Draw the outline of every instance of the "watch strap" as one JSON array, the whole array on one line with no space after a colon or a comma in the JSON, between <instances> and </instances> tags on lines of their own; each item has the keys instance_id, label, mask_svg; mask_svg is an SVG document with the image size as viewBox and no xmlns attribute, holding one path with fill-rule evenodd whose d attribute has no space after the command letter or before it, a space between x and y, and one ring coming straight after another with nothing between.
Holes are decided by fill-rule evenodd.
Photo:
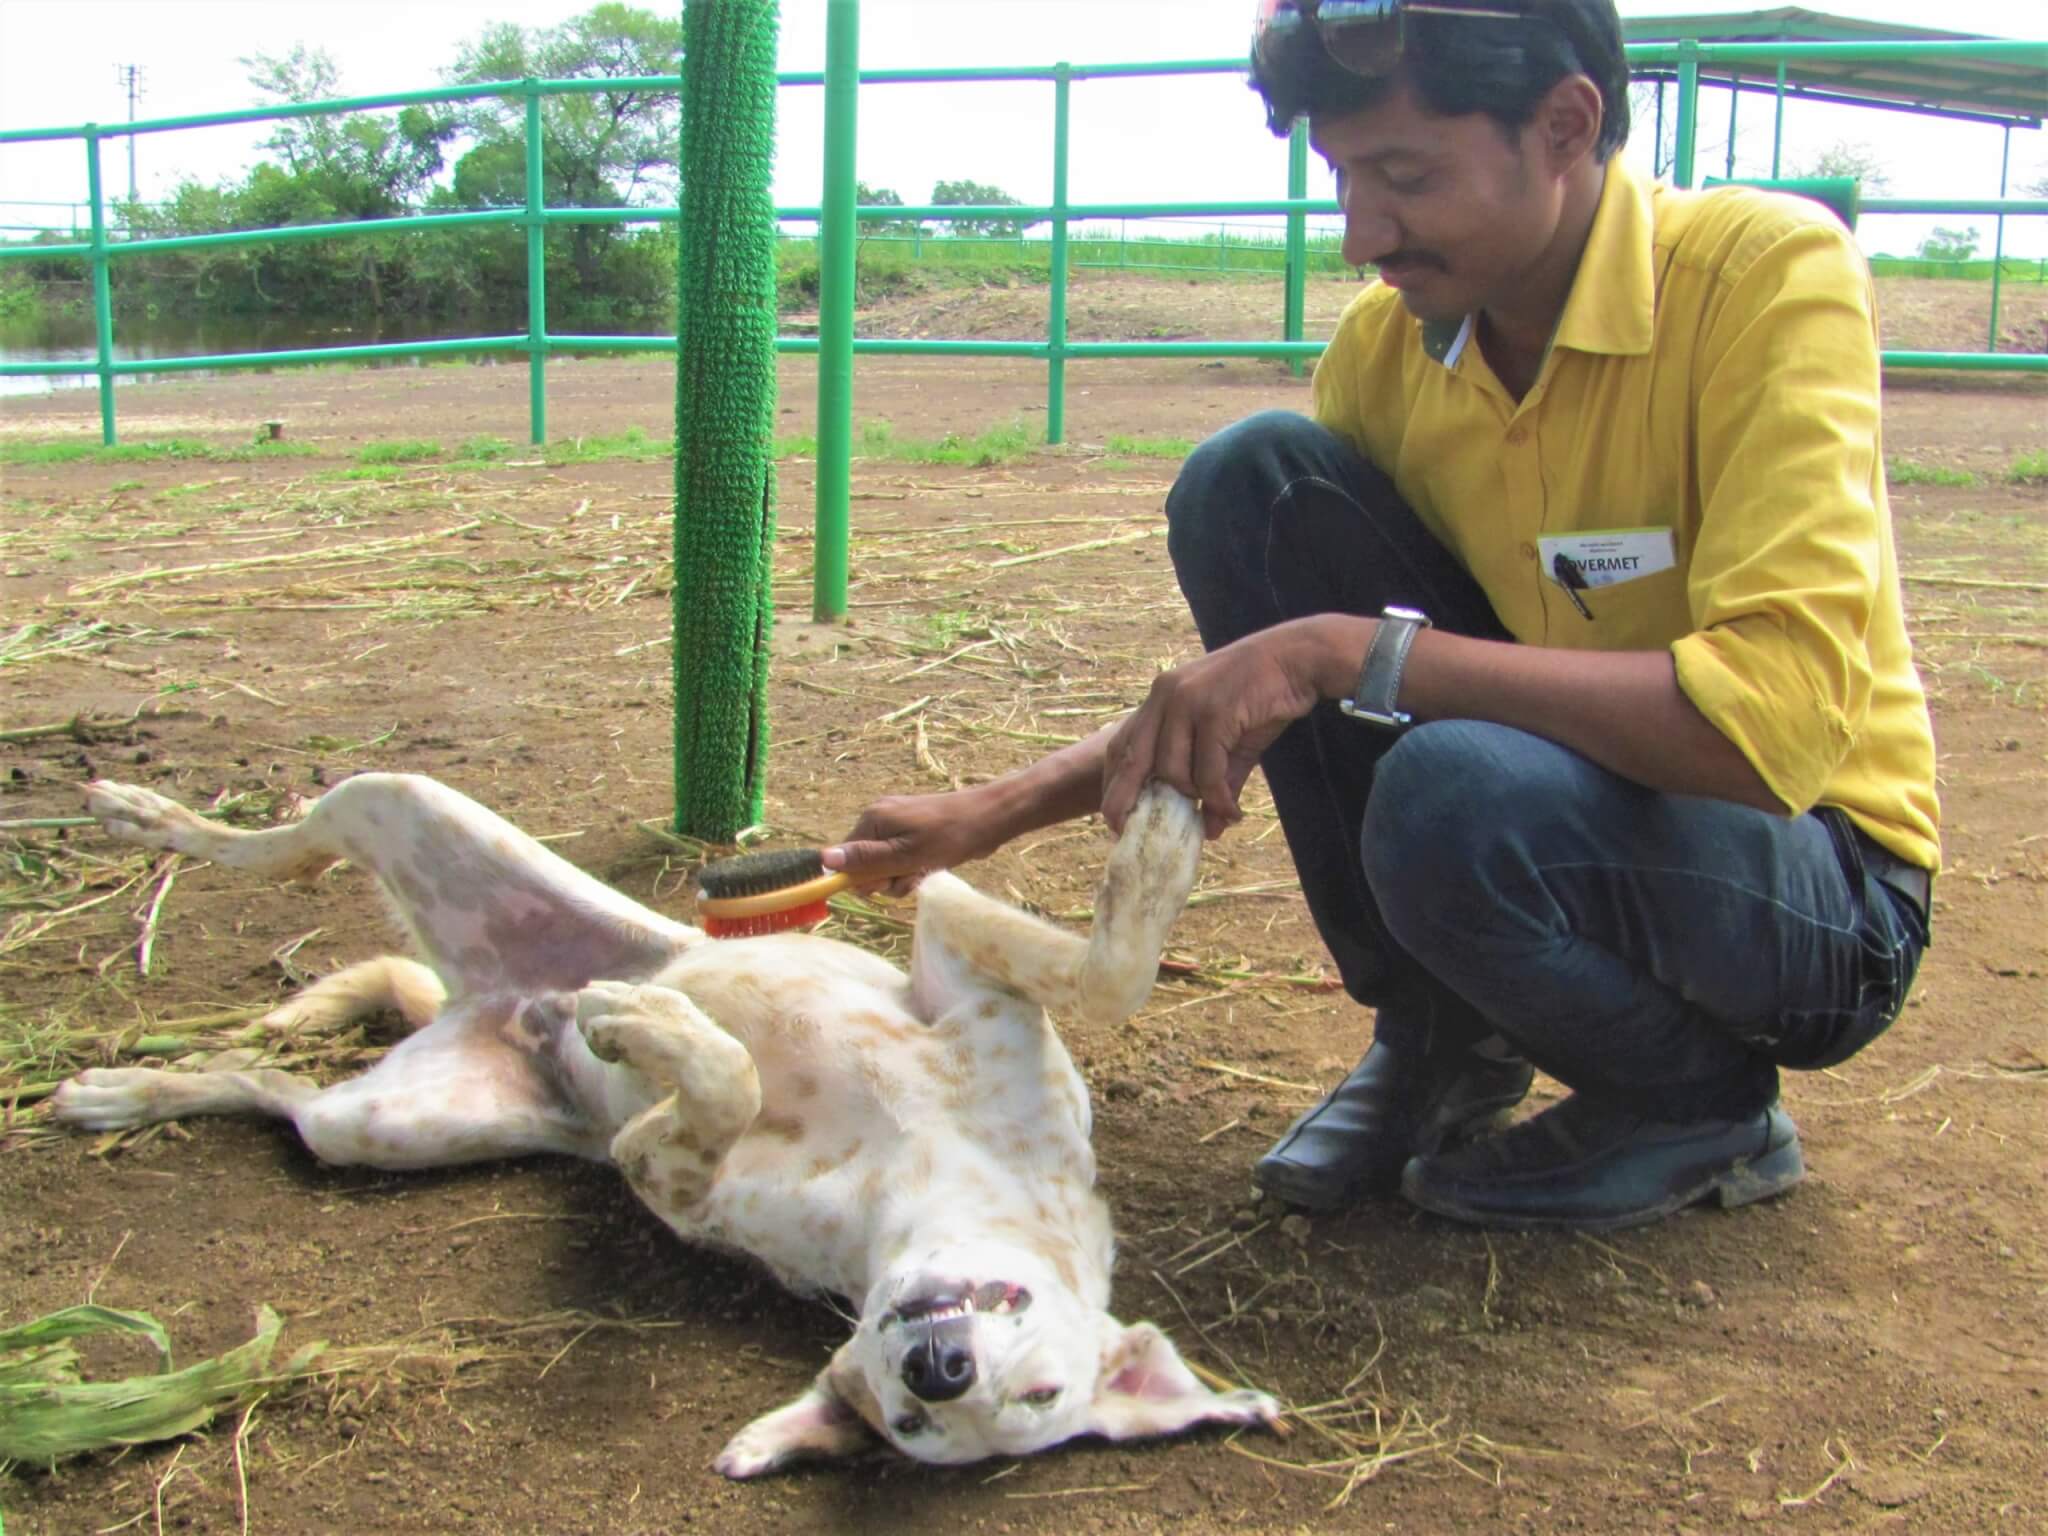
<instances>
[{"instance_id":1,"label":"watch strap","mask_svg":"<svg viewBox=\"0 0 2048 1536\"><path fill-rule=\"evenodd\" d=\"M1342 713L1392 729L1408 725L1413 717L1398 708L1401 680L1416 634L1430 623L1425 616L1410 610L1389 609L1378 619L1351 699L1339 701Z\"/></svg>"}]
</instances>

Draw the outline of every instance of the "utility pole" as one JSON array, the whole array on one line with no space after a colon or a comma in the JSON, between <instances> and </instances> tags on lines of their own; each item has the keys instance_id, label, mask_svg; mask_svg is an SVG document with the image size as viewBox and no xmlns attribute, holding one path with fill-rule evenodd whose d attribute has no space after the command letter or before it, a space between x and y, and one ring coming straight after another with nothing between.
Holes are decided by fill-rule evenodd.
<instances>
[{"instance_id":1,"label":"utility pole","mask_svg":"<svg viewBox=\"0 0 2048 1536\"><path fill-rule=\"evenodd\" d=\"M128 102L128 121L132 124L136 119L137 102L141 92L141 66L130 64L117 66L117 81L126 87ZM128 137L128 201L132 206L138 199L135 136L132 132Z\"/></svg>"}]
</instances>

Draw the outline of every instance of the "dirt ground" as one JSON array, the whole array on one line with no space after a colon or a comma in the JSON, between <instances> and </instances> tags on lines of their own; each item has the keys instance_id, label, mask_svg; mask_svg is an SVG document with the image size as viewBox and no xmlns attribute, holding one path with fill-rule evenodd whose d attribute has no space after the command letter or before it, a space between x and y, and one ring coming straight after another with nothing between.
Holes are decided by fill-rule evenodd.
<instances>
[{"instance_id":1,"label":"dirt ground","mask_svg":"<svg viewBox=\"0 0 2048 1536\"><path fill-rule=\"evenodd\" d=\"M185 1363L247 1339L259 1302L285 1314L284 1351L324 1338L350 1363L183 1441L0 1475L8 1533L116 1531L1308 1531L2048 1530L2048 1205L2048 718L2048 489L2004 482L2017 455L2048 449L2048 391L2007 380L1890 380L1887 452L1977 479L1893 492L1907 598L1939 732L1948 868L1937 889L1937 940L1899 1024L1844 1067L1786 1081L1812 1175L1781 1201L1602 1239L1467 1232L1382 1201L1290 1234L1249 1196L1250 1160L1364 1048L1370 1019L1330 988L1269 809L1213 846L1152 1004L1121 1031L1066 1030L1095 1101L1102 1180L1121 1233L1117 1311L1159 1321L1205 1366L1273 1390L1305 1413L1296 1434L1070 1447L1027 1462L934 1472L884 1457L727 1486L709 1461L736 1427L801 1389L845 1327L741 1263L685 1250L604 1169L551 1159L402 1178L321 1168L278 1126L213 1120L106 1141L58 1133L41 1108L51 1079L89 1060L173 1058L221 1041L300 978L391 945L365 875L343 870L304 890L134 857L85 828L14 825L78 815L83 779L125 777L259 821L352 771L435 773L654 908L685 914L690 854L644 829L669 811L668 465L618 462L337 478L369 439L524 435L524 372L471 366L287 373L123 388L122 437L240 442L273 417L316 458L4 468L0 528L0 1327L91 1299L163 1318ZM781 842L837 837L871 798L1004 772L1134 703L1153 669L1197 649L1157 534L1173 461L1106 451L1109 437L1194 439L1260 407L1303 407L1307 386L1276 365L1182 361L1071 366L1066 446L990 468L856 462L851 623L809 624L811 463L784 462L770 819ZM1035 365L862 360L855 412L918 439L1041 418L1045 380ZM1272 335L1276 290L1117 278L1076 290L1074 335ZM667 433L673 375L656 361L551 363L552 434ZM1088 824L1033 837L965 873L979 885L1058 916L1086 906L1106 839ZM875 334L1028 334L1044 295L1018 290L884 305L865 324ZM0 436L51 438L96 430L90 394L0 402ZM1901 345L1972 345L1967 284L1948 308L1916 284ZM336 1076L378 1047L359 1037L280 1043L284 1063ZM808 361L785 360L781 412L790 432L809 429L815 380ZM887 926L853 916L834 926L861 943L900 944ZM1317 285L1310 324L1327 323L1349 288ZM93 1350L98 1374L146 1368L140 1355Z\"/></svg>"}]
</instances>

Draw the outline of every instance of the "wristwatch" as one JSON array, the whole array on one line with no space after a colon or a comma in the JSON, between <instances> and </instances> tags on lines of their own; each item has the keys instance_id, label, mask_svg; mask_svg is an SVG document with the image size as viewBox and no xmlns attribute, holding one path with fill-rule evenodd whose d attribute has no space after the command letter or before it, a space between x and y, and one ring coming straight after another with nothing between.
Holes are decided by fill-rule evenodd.
<instances>
[{"instance_id":1,"label":"wristwatch","mask_svg":"<svg viewBox=\"0 0 2048 1536\"><path fill-rule=\"evenodd\" d=\"M1389 729L1399 729L1410 724L1413 717L1397 708L1401 681L1408 654L1418 631L1431 626L1431 620L1417 609L1391 605L1382 611L1364 659L1353 696L1339 701L1340 710L1348 716Z\"/></svg>"}]
</instances>

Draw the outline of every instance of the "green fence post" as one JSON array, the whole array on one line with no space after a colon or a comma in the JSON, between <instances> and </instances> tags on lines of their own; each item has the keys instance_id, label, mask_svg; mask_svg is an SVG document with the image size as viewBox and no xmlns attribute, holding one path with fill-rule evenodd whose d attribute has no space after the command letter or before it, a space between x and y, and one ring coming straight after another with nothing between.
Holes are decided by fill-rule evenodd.
<instances>
[{"instance_id":1,"label":"green fence post","mask_svg":"<svg viewBox=\"0 0 2048 1536\"><path fill-rule=\"evenodd\" d=\"M675 828L690 836L725 842L761 819L769 741L767 691L773 616L772 566L776 527L773 446L776 399L776 212L772 194L776 100L777 0L684 0L681 98L672 618Z\"/></svg>"},{"instance_id":2,"label":"green fence post","mask_svg":"<svg viewBox=\"0 0 2048 1536\"><path fill-rule=\"evenodd\" d=\"M91 264L93 281L98 385L103 445L111 446L117 443L112 355L111 285L104 213L100 153L101 137L95 125L88 124L84 136L88 159L88 176L91 205Z\"/></svg>"},{"instance_id":3,"label":"green fence post","mask_svg":"<svg viewBox=\"0 0 2048 1536\"><path fill-rule=\"evenodd\" d=\"M1055 66L1054 160L1052 205L1051 284L1048 326L1048 384L1046 441L1051 446L1064 441L1065 347L1067 342L1068 258L1068 224L1067 219L1071 68L1063 61Z\"/></svg>"},{"instance_id":4,"label":"green fence post","mask_svg":"<svg viewBox=\"0 0 2048 1536\"><path fill-rule=\"evenodd\" d=\"M1682 190L1693 186L1699 100L1699 76L1698 43L1684 39L1678 45L1680 60L1678 72L1678 119L1673 160L1674 184Z\"/></svg>"},{"instance_id":5,"label":"green fence post","mask_svg":"<svg viewBox=\"0 0 2048 1536\"><path fill-rule=\"evenodd\" d=\"M2005 216L2002 212L1997 216L1992 273L1988 351L1997 353L1999 338L1999 318L2002 278L2003 238L2005 231ZM2011 135L2011 124L2004 127L1999 198L2004 199L2008 196Z\"/></svg>"},{"instance_id":6,"label":"green fence post","mask_svg":"<svg viewBox=\"0 0 2048 1536\"><path fill-rule=\"evenodd\" d=\"M536 79L529 77L521 83L525 99L527 261L530 442L538 446L546 441L545 363L546 357L545 289L545 232L541 96Z\"/></svg>"},{"instance_id":7,"label":"green fence post","mask_svg":"<svg viewBox=\"0 0 2048 1536\"><path fill-rule=\"evenodd\" d=\"M1293 210L1287 215L1285 289L1283 319L1283 339L1291 342L1303 340L1305 322L1306 216L1301 210ZM1297 118L1290 130L1287 195L1291 201L1300 201L1307 196L1308 139L1306 119ZM1292 356L1288 361L1289 373L1298 379L1303 373L1303 360Z\"/></svg>"},{"instance_id":8,"label":"green fence post","mask_svg":"<svg viewBox=\"0 0 2048 1536\"><path fill-rule=\"evenodd\" d=\"M823 190L819 231L820 297L813 618L820 623L842 621L847 611L854 310L856 283L856 235L854 184L856 168L859 16L857 0L827 0Z\"/></svg>"}]
</instances>

